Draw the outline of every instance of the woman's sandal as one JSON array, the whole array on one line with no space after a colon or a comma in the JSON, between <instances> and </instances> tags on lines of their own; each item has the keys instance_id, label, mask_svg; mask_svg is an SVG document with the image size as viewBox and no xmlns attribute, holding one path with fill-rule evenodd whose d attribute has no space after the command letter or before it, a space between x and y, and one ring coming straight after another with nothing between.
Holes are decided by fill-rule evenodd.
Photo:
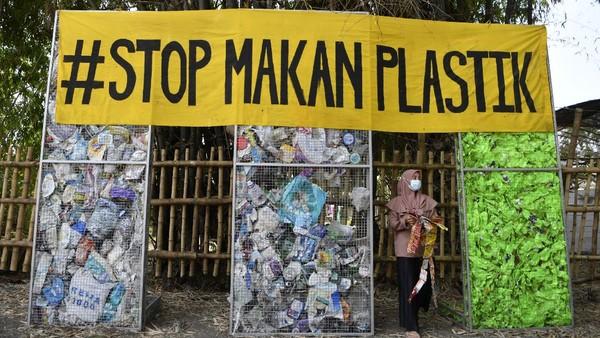
<instances>
[{"instance_id":1,"label":"woman's sandal","mask_svg":"<svg viewBox=\"0 0 600 338\"><path fill-rule=\"evenodd\" d=\"M421 337L419 333L416 331L407 331L406 334L406 338L419 338Z\"/></svg>"}]
</instances>

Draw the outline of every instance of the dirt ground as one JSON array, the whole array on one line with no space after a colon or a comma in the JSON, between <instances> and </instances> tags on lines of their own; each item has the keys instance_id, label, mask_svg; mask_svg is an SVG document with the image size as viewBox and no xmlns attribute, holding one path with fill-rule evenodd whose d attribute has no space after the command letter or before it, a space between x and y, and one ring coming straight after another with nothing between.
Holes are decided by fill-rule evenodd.
<instances>
[{"instance_id":1,"label":"dirt ground","mask_svg":"<svg viewBox=\"0 0 600 338\"><path fill-rule=\"evenodd\" d=\"M27 327L28 275L0 274L0 337L182 337L228 337L229 310L228 293L223 291L208 290L187 285L171 285L166 288L163 282L153 281L149 283L148 291L161 297L161 308L157 315L147 323L143 332L131 332L106 328ZM574 285L575 324L573 328L478 331L467 331L461 326L442 316L436 310L423 314L421 319L422 337L569 337L600 337L600 280ZM396 290L389 285L377 287L375 297L375 337L404 337L404 332L398 329L396 302ZM441 298L448 297L443 292Z\"/></svg>"}]
</instances>

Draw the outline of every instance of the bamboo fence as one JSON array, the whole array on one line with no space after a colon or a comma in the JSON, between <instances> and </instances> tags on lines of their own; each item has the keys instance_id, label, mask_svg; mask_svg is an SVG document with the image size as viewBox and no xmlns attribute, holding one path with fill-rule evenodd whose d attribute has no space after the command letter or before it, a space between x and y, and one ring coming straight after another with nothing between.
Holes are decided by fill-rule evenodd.
<instances>
[{"instance_id":1,"label":"bamboo fence","mask_svg":"<svg viewBox=\"0 0 600 338\"><path fill-rule=\"evenodd\" d=\"M148 255L154 276L172 278L191 278L199 276L221 277L230 274L230 236L232 232L232 166L231 155L222 147L214 147L192 154L189 148L168 152L163 149L153 151L151 208L148 230L149 242ZM377 188L374 201L374 272L377 278L393 278L395 262L392 237L388 228L385 204L396 192L397 179L406 168L422 169L424 191L438 201L440 210L446 221L448 232L439 232L436 253L439 278L460 278L461 259L457 199L456 169L454 151L425 151L424 138L420 138L417 150L407 149L387 151L381 148L374 156L374 183ZM1 151L0 164L0 270L28 272L30 268L34 219L35 197L38 161L32 157L33 150L10 147ZM598 250L598 237L600 218L600 160L575 161L575 150L571 147L563 170L565 189L566 218L569 250L573 275L576 280L594 278L600 257ZM573 144L577 142L577 133L574 132Z\"/></svg>"}]
</instances>

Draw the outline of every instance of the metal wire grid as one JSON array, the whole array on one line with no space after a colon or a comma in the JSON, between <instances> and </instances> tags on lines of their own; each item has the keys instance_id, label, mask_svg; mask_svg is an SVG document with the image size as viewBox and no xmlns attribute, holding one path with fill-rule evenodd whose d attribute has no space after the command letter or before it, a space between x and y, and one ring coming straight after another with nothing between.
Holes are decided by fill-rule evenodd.
<instances>
[{"instance_id":1,"label":"metal wire grid","mask_svg":"<svg viewBox=\"0 0 600 338\"><path fill-rule=\"evenodd\" d=\"M139 315L139 301L143 293L141 280L143 273L142 257L145 237L144 208L145 179L142 175L136 179L126 179L126 172L144 170L146 165L121 165L55 164L45 163L42 167L42 183L35 244L36 264L34 268L32 286L31 322L36 324L69 325L95 325L99 323L124 327L135 326Z\"/></svg>"},{"instance_id":2,"label":"metal wire grid","mask_svg":"<svg viewBox=\"0 0 600 338\"><path fill-rule=\"evenodd\" d=\"M120 327L141 328L144 296L145 228L145 217L147 210L147 187L150 128L146 126L89 126L57 125L55 121L55 105L57 73L57 15L54 27L54 43L51 55L52 65L49 71L42 145L42 157L38 179L36 230L34 240L34 259L32 264L29 311L29 324L42 324L78 326L104 325Z\"/></svg>"},{"instance_id":3,"label":"metal wire grid","mask_svg":"<svg viewBox=\"0 0 600 338\"><path fill-rule=\"evenodd\" d=\"M237 161L241 163L272 163L295 164L299 163L347 165L369 164L369 132L362 130L346 130L315 128L298 128L262 126L238 126L237 133L237 149L236 153Z\"/></svg>"},{"instance_id":4,"label":"metal wire grid","mask_svg":"<svg viewBox=\"0 0 600 338\"><path fill-rule=\"evenodd\" d=\"M234 244L234 270L232 280L232 334L300 333L305 334L364 334L372 332L372 317L370 223L371 217L369 183L369 168L301 168L274 166L240 166L236 168L235 221Z\"/></svg>"}]
</instances>

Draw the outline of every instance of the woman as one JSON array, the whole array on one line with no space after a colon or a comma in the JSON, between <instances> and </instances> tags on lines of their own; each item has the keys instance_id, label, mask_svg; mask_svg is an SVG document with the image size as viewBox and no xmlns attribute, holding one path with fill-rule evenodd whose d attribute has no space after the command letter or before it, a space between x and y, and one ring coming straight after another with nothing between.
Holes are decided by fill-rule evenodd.
<instances>
[{"instance_id":1,"label":"woman","mask_svg":"<svg viewBox=\"0 0 600 338\"><path fill-rule=\"evenodd\" d=\"M436 210L437 202L428 196L420 192L421 186L421 172L417 170L406 170L397 185L398 196L392 199L386 206L390 209L389 216L389 224L395 234L395 254L397 258L397 277L399 285L399 309L400 325L407 330L407 338L419 338L418 312L420 308L428 310L432 292L430 275L420 291L414 288L418 281L423 259L423 234L425 227L420 221L422 216L429 219L439 217ZM418 292L415 296L413 291Z\"/></svg>"}]
</instances>

